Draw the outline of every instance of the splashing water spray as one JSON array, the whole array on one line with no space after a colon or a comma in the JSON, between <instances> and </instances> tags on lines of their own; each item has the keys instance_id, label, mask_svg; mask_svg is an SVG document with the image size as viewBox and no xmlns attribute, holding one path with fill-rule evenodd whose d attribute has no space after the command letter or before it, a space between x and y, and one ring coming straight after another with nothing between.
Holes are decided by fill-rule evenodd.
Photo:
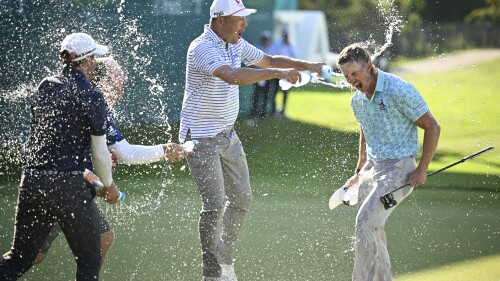
<instances>
[{"instance_id":1,"label":"splashing water spray","mask_svg":"<svg viewBox=\"0 0 500 281\"><path fill-rule=\"evenodd\" d=\"M170 132L172 128L169 122L167 112L167 106L162 98L165 92L162 81L158 73L153 77L147 73L147 67L151 65L152 57L141 55L139 51L142 46L151 44L153 40L151 36L147 36L139 31L137 19L128 20L123 12L126 4L126 0L121 0L117 8L120 23L125 28L125 38L132 39L133 46L130 51L131 62L135 75L139 76L142 80L149 82L148 90L153 101L158 102L157 107L155 111L153 123L158 124L160 128L164 128L165 136L165 143L172 141L172 136ZM162 199L165 195L165 188L172 185L174 181L169 174L168 163L165 161L162 171L163 176L161 186L162 188L143 196L147 197L133 202L122 203L123 207L129 212L136 215L140 215L158 210L160 207ZM106 210L113 211L110 206L106 206ZM148 107L152 105L150 103L143 105ZM123 214L123 209L116 210ZM145 109L138 114L144 114ZM154 169L158 165L153 165ZM156 197L152 196L157 193Z\"/></svg>"},{"instance_id":2,"label":"splashing water spray","mask_svg":"<svg viewBox=\"0 0 500 281\"><path fill-rule=\"evenodd\" d=\"M379 57L388 47L392 46L392 39L395 32L400 33L400 26L402 21L398 11L395 5L394 0L379 0L377 3L378 10L384 18L384 26L386 27L385 34L385 43L381 47L377 48L374 53L370 57L372 61Z\"/></svg>"},{"instance_id":3,"label":"splashing water spray","mask_svg":"<svg viewBox=\"0 0 500 281\"><path fill-rule=\"evenodd\" d=\"M395 32L400 33L400 25L402 21L394 2L396 0L379 0L377 3L378 11L384 19L385 35L385 43L381 46L376 48L374 52L369 58L373 61L378 58L388 47L392 46L392 39ZM287 90L293 87L300 87L310 82L313 83L318 83L341 89L350 88L352 87L345 79L341 73L334 72L332 68L328 66L324 66L322 69L322 76L320 76L316 73L310 73L305 71L301 71L301 81L294 84L292 84L285 79L280 79L279 84L282 90ZM364 42L367 45L374 45L377 43L372 38Z\"/></svg>"},{"instance_id":4,"label":"splashing water spray","mask_svg":"<svg viewBox=\"0 0 500 281\"><path fill-rule=\"evenodd\" d=\"M327 85L332 87L339 88L349 88L350 86L345 80L342 74L333 72L335 71L329 66L326 65L321 68L322 76L321 78L317 73L311 73L304 71L300 71L301 77L300 83L298 80L295 84L290 83L287 79L280 79L279 84L282 90L287 90L293 87L300 87L310 82L313 83L319 83ZM336 80L338 82L327 82L332 80Z\"/></svg>"}]
</instances>

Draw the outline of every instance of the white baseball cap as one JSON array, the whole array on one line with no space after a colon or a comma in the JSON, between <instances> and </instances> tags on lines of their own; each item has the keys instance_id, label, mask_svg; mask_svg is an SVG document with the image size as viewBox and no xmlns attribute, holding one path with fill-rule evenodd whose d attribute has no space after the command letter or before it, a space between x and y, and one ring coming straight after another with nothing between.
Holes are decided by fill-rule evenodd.
<instances>
[{"instance_id":1,"label":"white baseball cap","mask_svg":"<svg viewBox=\"0 0 500 281\"><path fill-rule=\"evenodd\" d=\"M347 190L344 186L335 191L329 200L329 206L330 210L331 210L342 204L342 203L346 205L356 205L358 202L359 187L359 183L357 183L350 186Z\"/></svg>"},{"instance_id":2,"label":"white baseball cap","mask_svg":"<svg viewBox=\"0 0 500 281\"><path fill-rule=\"evenodd\" d=\"M211 18L215 18L219 16L247 16L258 11L255 9L246 9L243 3L243 0L214 0L210 8L210 14Z\"/></svg>"},{"instance_id":3,"label":"white baseball cap","mask_svg":"<svg viewBox=\"0 0 500 281\"><path fill-rule=\"evenodd\" d=\"M85 33L73 33L65 37L61 44L60 52L67 51L70 55L71 61L78 61L82 60L87 57L94 54L99 55L104 55L108 53L109 49L108 47L103 45L97 44L91 36Z\"/></svg>"}]
</instances>

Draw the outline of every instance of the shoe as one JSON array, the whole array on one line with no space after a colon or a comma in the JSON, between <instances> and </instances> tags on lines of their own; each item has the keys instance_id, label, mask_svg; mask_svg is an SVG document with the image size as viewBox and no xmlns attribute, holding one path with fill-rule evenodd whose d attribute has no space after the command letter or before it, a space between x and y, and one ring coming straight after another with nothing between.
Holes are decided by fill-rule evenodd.
<instances>
[{"instance_id":1,"label":"shoe","mask_svg":"<svg viewBox=\"0 0 500 281\"><path fill-rule=\"evenodd\" d=\"M225 281L237 281L237 279L234 268L234 264L229 264L231 265L225 264L220 264L222 270L221 273L221 279Z\"/></svg>"}]
</instances>

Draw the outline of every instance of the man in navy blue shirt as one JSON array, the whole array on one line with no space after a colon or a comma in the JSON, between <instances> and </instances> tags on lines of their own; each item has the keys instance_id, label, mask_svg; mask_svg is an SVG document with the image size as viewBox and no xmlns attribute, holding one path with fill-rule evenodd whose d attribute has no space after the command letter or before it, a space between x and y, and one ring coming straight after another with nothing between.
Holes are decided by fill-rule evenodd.
<instances>
[{"instance_id":1,"label":"man in navy blue shirt","mask_svg":"<svg viewBox=\"0 0 500 281\"><path fill-rule=\"evenodd\" d=\"M54 223L58 222L76 259L77 267L76 280L98 280L100 259L100 231L98 223L98 210L84 181L83 172L88 161L92 160L96 172L104 186L104 199L110 203L116 203L119 197L119 192L113 181L111 173L111 159L106 147L106 124L105 103L102 95L90 81L96 66L95 55L103 55L108 52L108 48L95 42L89 35L82 33L75 33L66 37L62 42L60 55L64 67L61 73L55 76L45 78L40 84L32 102L30 134L21 154L21 162L23 170L20 185L16 212L14 240L10 251L6 253L0 261L0 280L16 280L29 270L38 251Z\"/></svg>"},{"instance_id":2,"label":"man in navy blue shirt","mask_svg":"<svg viewBox=\"0 0 500 281\"><path fill-rule=\"evenodd\" d=\"M93 82L102 93L107 104L106 115L106 139L109 152L111 152L117 163L121 163L130 165L135 164L143 164L150 163L162 160L166 158L173 163L181 160L186 156L192 154L192 151L186 151L182 145L169 142L165 144L153 145L139 145L129 144L120 131L113 117L113 106L121 99L124 94L124 86L127 80L127 76L119 64L111 57L97 58L98 64L96 70L93 74ZM99 221L101 237L101 269L107 253L114 241L114 231L106 219L103 213L99 212ZM61 228L56 224L43 244L38 255L33 264L38 264L43 261L51 246L53 241L61 233ZM94 170L91 162L84 173L84 177L88 183L90 191L96 193L97 196L102 197L102 184L98 178L90 171Z\"/></svg>"}]
</instances>

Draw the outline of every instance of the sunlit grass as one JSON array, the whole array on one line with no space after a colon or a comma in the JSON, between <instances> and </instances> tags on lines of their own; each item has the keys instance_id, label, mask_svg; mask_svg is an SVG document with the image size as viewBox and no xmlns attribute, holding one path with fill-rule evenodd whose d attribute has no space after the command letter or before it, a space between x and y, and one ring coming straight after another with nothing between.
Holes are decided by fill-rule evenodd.
<instances>
[{"instance_id":1,"label":"sunlit grass","mask_svg":"<svg viewBox=\"0 0 500 281\"><path fill-rule=\"evenodd\" d=\"M500 269L498 268L500 264L500 255L493 255L456 263L452 263L447 265L408 274L405 274L399 277L395 278L395 281L468 281L472 280L491 281L496 281L500 280Z\"/></svg>"}]
</instances>

